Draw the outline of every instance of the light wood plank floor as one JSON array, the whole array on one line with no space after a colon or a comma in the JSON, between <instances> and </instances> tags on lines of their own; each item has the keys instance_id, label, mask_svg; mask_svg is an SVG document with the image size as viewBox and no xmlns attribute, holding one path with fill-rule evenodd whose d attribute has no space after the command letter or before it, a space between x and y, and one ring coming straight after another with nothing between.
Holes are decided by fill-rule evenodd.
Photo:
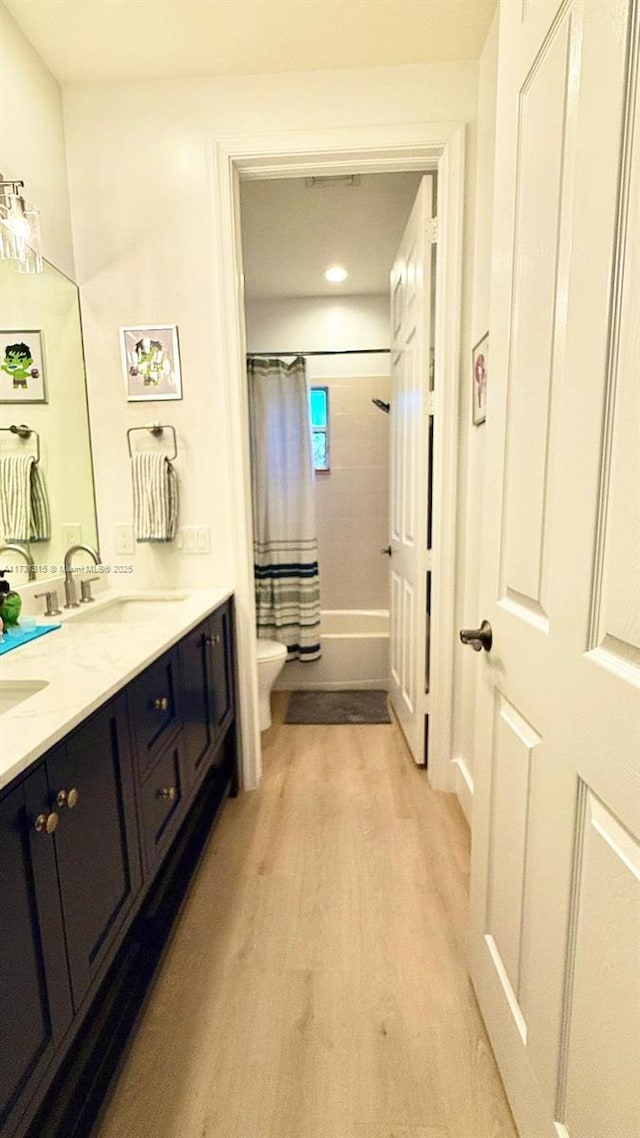
<instances>
[{"instance_id":1,"label":"light wood plank floor","mask_svg":"<svg viewBox=\"0 0 640 1138\"><path fill-rule=\"evenodd\" d=\"M228 804L208 846L99 1133L99 1138L518 1138L465 968L469 842L467 827L454 796L435 794L409 758L397 726L286 726L276 723L265 736L263 784Z\"/></svg>"}]
</instances>

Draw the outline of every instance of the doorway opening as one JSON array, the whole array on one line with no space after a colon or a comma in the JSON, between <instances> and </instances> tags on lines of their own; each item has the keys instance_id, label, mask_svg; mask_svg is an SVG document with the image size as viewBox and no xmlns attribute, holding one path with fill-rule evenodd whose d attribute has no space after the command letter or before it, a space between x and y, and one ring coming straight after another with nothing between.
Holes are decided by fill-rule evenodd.
<instances>
[{"instance_id":1,"label":"doorway opening","mask_svg":"<svg viewBox=\"0 0 640 1138\"><path fill-rule=\"evenodd\" d=\"M390 401L390 270L422 177L420 171L241 181L240 202L246 337L248 356L287 359L303 354L310 393L309 424L313 432L315 481L313 493L320 573L320 660L287 662L275 683L275 690L388 689L389 664L389 558L384 554L389 541L390 416L385 411Z\"/></svg>"}]
</instances>

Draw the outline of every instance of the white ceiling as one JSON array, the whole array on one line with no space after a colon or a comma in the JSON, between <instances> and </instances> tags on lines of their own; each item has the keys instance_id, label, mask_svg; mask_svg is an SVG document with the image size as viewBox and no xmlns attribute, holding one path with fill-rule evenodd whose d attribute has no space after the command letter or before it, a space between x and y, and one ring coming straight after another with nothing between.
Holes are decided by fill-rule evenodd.
<instances>
[{"instance_id":1,"label":"white ceiling","mask_svg":"<svg viewBox=\"0 0 640 1138\"><path fill-rule=\"evenodd\" d=\"M455 61L479 58L497 0L4 0L6 6L56 78L63 84L144 78L201 77Z\"/></svg>"},{"instance_id":2,"label":"white ceiling","mask_svg":"<svg viewBox=\"0 0 640 1138\"><path fill-rule=\"evenodd\" d=\"M241 210L246 298L304 297L325 295L380 294L388 292L390 267L418 188L420 173L361 174L358 185L350 186L338 178L310 188L302 178L241 182ZM348 280L338 285L329 284L323 277L324 270L334 263L342 264L349 272Z\"/></svg>"}]
</instances>

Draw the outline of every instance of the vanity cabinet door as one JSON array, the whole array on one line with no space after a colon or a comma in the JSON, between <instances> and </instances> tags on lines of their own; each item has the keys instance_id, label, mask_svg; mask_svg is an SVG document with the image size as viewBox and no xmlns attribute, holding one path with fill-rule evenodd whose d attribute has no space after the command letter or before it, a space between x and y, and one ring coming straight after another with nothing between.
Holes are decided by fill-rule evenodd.
<instances>
[{"instance_id":1,"label":"vanity cabinet door","mask_svg":"<svg viewBox=\"0 0 640 1138\"><path fill-rule=\"evenodd\" d=\"M212 614L207 621L207 633L205 639L207 651L208 687L210 706L209 712L214 746L221 740L231 722L234 712L234 641L232 602L228 602Z\"/></svg>"},{"instance_id":2,"label":"vanity cabinet door","mask_svg":"<svg viewBox=\"0 0 640 1138\"><path fill-rule=\"evenodd\" d=\"M45 773L42 766L0 799L0 1128L3 1134L11 1132L54 1056L55 1050L73 1015L68 984L65 945L59 901L53 836L44 829L37 833L34 823L38 816L49 812L49 795Z\"/></svg>"},{"instance_id":3,"label":"vanity cabinet door","mask_svg":"<svg viewBox=\"0 0 640 1138\"><path fill-rule=\"evenodd\" d=\"M189 785L196 783L206 767L205 760L212 742L212 731L209 706L208 652L207 637L209 622L205 622L185 636L179 646L181 693L181 707L185 761Z\"/></svg>"},{"instance_id":4,"label":"vanity cabinet door","mask_svg":"<svg viewBox=\"0 0 640 1138\"><path fill-rule=\"evenodd\" d=\"M155 761L159 750L181 724L178 703L178 675L177 652L172 649L154 662L129 685L128 694L131 724L136 746L140 774L144 777Z\"/></svg>"},{"instance_id":5,"label":"vanity cabinet door","mask_svg":"<svg viewBox=\"0 0 640 1138\"><path fill-rule=\"evenodd\" d=\"M224 735L233 717L233 630L231 604L227 603L217 610L181 641L179 648L180 657L181 707L186 766L190 787L200 781L211 762L222 761L222 753L217 751L217 746Z\"/></svg>"},{"instance_id":6,"label":"vanity cabinet door","mask_svg":"<svg viewBox=\"0 0 640 1138\"><path fill-rule=\"evenodd\" d=\"M133 905L141 880L135 809L132 762L125 700L120 696L100 710L70 736L63 747L47 757L46 768L52 809L57 810L60 820L54 838L74 1007L77 1011L92 982L112 952Z\"/></svg>"},{"instance_id":7,"label":"vanity cabinet door","mask_svg":"<svg viewBox=\"0 0 640 1138\"><path fill-rule=\"evenodd\" d=\"M148 874L161 859L171 843L184 816L186 805L183 775L184 763L181 733L161 754L139 791L142 839L145 859L145 868Z\"/></svg>"}]
</instances>

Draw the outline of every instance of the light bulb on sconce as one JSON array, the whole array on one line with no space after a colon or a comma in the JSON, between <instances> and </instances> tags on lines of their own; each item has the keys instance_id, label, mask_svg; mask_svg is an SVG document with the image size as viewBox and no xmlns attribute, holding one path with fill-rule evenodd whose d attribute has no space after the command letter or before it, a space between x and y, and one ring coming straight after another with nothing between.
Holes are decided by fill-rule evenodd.
<instances>
[{"instance_id":1,"label":"light bulb on sconce","mask_svg":"<svg viewBox=\"0 0 640 1138\"><path fill-rule=\"evenodd\" d=\"M0 259L14 262L16 271L23 273L41 273L43 268L40 247L39 212L26 201L21 192L24 183L20 181L0 179Z\"/></svg>"}]
</instances>

